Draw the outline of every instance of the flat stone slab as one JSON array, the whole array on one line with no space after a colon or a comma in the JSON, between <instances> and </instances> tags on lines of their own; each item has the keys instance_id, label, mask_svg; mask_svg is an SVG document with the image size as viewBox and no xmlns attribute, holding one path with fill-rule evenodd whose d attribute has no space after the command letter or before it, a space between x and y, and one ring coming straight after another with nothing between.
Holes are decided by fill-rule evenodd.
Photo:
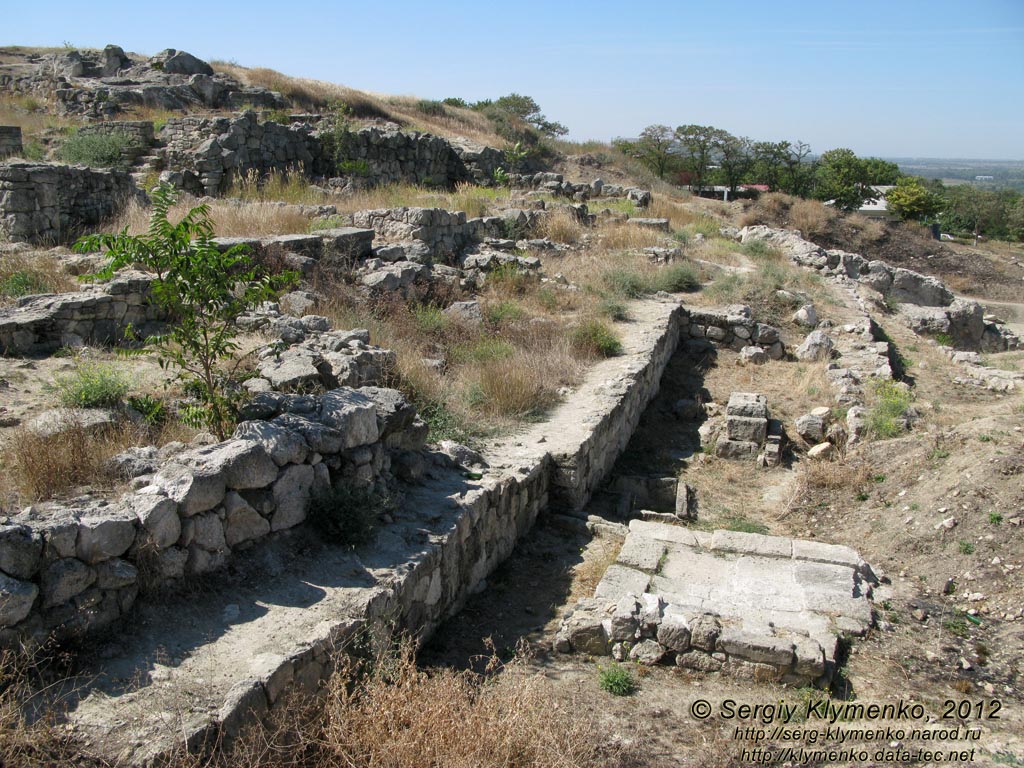
<instances>
[{"instance_id":1,"label":"flat stone slab","mask_svg":"<svg viewBox=\"0 0 1024 768\"><path fill-rule=\"evenodd\" d=\"M849 547L789 538L723 530L708 533L656 522L633 520L617 562L610 566L596 589L595 598L608 604L604 611L591 609L575 615L572 633L563 633L559 650L573 650L573 638L599 634L601 627L615 628L604 642L614 655L616 641L633 647L671 633L673 647L665 647L663 661L674 657L677 664L698 670L727 672L796 684L827 681L833 669L840 634L862 635L872 624L871 585L874 577L869 566ZM661 606L660 615L638 613L630 620L629 607L646 603ZM673 630L659 634L656 625L670 621ZM623 628L635 627L635 633L624 640ZM687 630L693 633L692 648L686 648ZM707 653L705 661L694 654Z\"/></svg>"}]
</instances>

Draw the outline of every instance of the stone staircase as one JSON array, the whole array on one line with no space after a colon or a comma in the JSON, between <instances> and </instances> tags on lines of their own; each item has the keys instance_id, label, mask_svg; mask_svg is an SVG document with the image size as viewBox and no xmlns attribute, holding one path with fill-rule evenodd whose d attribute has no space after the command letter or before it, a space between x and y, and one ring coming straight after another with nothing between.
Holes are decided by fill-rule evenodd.
<instances>
[{"instance_id":1,"label":"stone staircase","mask_svg":"<svg viewBox=\"0 0 1024 768\"><path fill-rule=\"evenodd\" d=\"M161 172L165 167L164 151L166 144L159 140L155 140L146 153L138 156L130 169L130 174L138 187L148 192L146 188L152 180L152 176Z\"/></svg>"}]
</instances>

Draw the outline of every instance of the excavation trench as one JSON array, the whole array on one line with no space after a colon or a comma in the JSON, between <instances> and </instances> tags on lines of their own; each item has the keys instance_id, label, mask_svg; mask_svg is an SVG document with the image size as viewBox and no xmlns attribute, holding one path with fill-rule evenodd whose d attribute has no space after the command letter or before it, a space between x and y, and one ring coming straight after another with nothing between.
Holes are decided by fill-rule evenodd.
<instances>
[{"instance_id":1,"label":"excavation trench","mask_svg":"<svg viewBox=\"0 0 1024 768\"><path fill-rule=\"evenodd\" d=\"M625 354L596 364L572 399L554 412L550 419L484 451L490 467L481 478L434 463L424 484L404 489L404 503L370 545L357 550L328 546L300 528L233 560L215 581L207 577L190 592L140 601L129 626L89 643L82 672L59 693L68 706L68 721L84 744L107 760L143 765L184 741L195 747L223 735L231 737L245 722L273 707L291 689L314 691L332 670L332 660L355 640L403 629L425 638L464 607L465 601L506 560L543 510L586 517L585 506L632 435L689 320L686 311L675 302L638 302L632 310L634 320L623 335Z\"/></svg>"}]
</instances>

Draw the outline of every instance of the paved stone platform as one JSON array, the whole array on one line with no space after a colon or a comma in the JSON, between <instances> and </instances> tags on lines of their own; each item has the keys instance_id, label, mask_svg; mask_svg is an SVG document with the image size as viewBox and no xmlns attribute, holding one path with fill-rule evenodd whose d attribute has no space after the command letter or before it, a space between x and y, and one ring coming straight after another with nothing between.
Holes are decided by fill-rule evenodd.
<instances>
[{"instance_id":1,"label":"paved stone platform","mask_svg":"<svg viewBox=\"0 0 1024 768\"><path fill-rule=\"evenodd\" d=\"M852 548L813 541L721 530L704 532L674 525L634 520L618 559L605 573L592 598L582 600L566 619L556 641L556 650L612 655L645 663L673 662L682 667L799 684L827 684L834 670L841 636L863 634L872 623L871 588L875 580L871 569Z\"/></svg>"}]
</instances>

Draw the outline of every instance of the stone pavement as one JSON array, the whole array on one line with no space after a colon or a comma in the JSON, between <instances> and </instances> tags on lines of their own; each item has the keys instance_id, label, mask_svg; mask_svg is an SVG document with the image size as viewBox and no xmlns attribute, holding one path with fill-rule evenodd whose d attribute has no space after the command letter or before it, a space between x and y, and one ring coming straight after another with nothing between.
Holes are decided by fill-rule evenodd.
<instances>
[{"instance_id":1,"label":"stone pavement","mask_svg":"<svg viewBox=\"0 0 1024 768\"><path fill-rule=\"evenodd\" d=\"M556 641L556 650L612 655L647 663L674 661L678 666L796 684L827 683L833 672L842 635L862 635L872 623L871 586L875 579L870 567L851 548L818 542L731 531L702 532L679 526L633 520L618 560L607 570L593 597L581 601L565 621Z\"/></svg>"}]
</instances>

